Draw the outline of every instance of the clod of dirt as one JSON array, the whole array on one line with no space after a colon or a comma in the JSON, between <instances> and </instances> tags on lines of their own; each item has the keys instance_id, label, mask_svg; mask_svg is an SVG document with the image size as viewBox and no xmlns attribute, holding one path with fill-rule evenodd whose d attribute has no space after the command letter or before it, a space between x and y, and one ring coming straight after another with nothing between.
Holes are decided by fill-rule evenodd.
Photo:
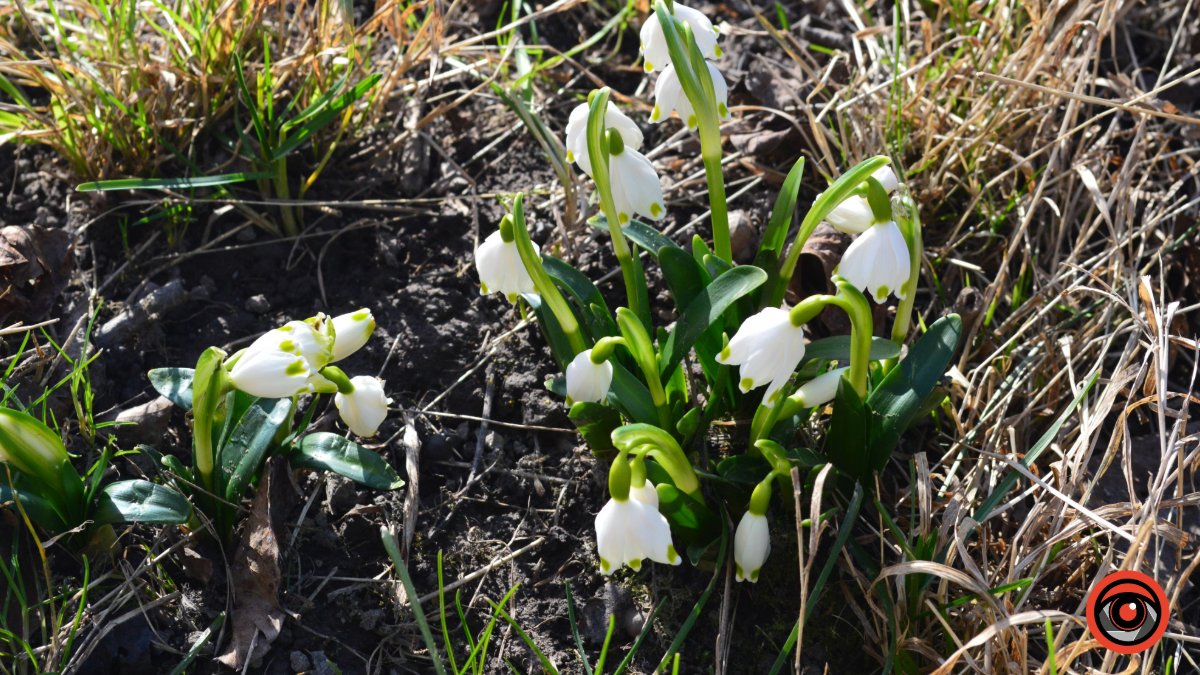
<instances>
[{"instance_id":1,"label":"clod of dirt","mask_svg":"<svg viewBox=\"0 0 1200 675\"><path fill-rule=\"evenodd\" d=\"M314 651L312 654L313 668L312 673L315 675L337 675L337 671L331 666L328 659L323 651Z\"/></svg>"},{"instance_id":2,"label":"clod of dirt","mask_svg":"<svg viewBox=\"0 0 1200 675\"><path fill-rule=\"evenodd\" d=\"M160 442L167 431L174 404L167 398L161 396L144 404L120 412L115 419L117 423L116 434L121 441L133 444L154 444Z\"/></svg>"},{"instance_id":3,"label":"clod of dirt","mask_svg":"<svg viewBox=\"0 0 1200 675\"><path fill-rule=\"evenodd\" d=\"M327 496L325 506L327 511L335 515L340 515L352 509L357 504L357 494L353 480L331 474L327 477L326 490Z\"/></svg>"},{"instance_id":4,"label":"clod of dirt","mask_svg":"<svg viewBox=\"0 0 1200 675\"><path fill-rule=\"evenodd\" d=\"M32 224L23 226L7 226L0 229L0 286L6 290L0 297L0 322L8 323L10 317L18 317L34 321L42 319L54 304L56 298L69 281L73 264L71 236L62 230Z\"/></svg>"},{"instance_id":5,"label":"clod of dirt","mask_svg":"<svg viewBox=\"0 0 1200 675\"><path fill-rule=\"evenodd\" d=\"M454 445L450 438L443 434L434 434L422 445L421 459L425 461L437 462L438 461L451 461L455 458Z\"/></svg>"},{"instance_id":6,"label":"clod of dirt","mask_svg":"<svg viewBox=\"0 0 1200 675\"><path fill-rule=\"evenodd\" d=\"M756 241L758 234L746 211L742 210L735 210L728 213L731 243L734 259L741 264L749 264L755 256Z\"/></svg>"},{"instance_id":7,"label":"clod of dirt","mask_svg":"<svg viewBox=\"0 0 1200 675\"><path fill-rule=\"evenodd\" d=\"M157 323L160 317L186 302L190 297L182 280L176 279L150 293L109 320L97 330L94 336L95 343L101 347L108 348L121 344L153 323Z\"/></svg>"},{"instance_id":8,"label":"clod of dirt","mask_svg":"<svg viewBox=\"0 0 1200 675\"><path fill-rule=\"evenodd\" d=\"M495 431L489 431L484 439L484 445L488 452L495 453L502 452L506 446L506 441L502 435Z\"/></svg>"},{"instance_id":9,"label":"clod of dirt","mask_svg":"<svg viewBox=\"0 0 1200 675\"><path fill-rule=\"evenodd\" d=\"M264 314L270 311L270 303L264 295L260 294L251 297L245 302L244 307L247 311L256 314Z\"/></svg>"},{"instance_id":10,"label":"clod of dirt","mask_svg":"<svg viewBox=\"0 0 1200 675\"><path fill-rule=\"evenodd\" d=\"M296 673L303 673L307 671L311 668L311 663L308 657L302 651L296 650L291 652L289 658L291 670Z\"/></svg>"},{"instance_id":11,"label":"clod of dirt","mask_svg":"<svg viewBox=\"0 0 1200 675\"><path fill-rule=\"evenodd\" d=\"M590 641L597 644L602 644L606 637L610 618L615 622L618 629L624 625L626 616L633 607L631 595L627 589L619 585L608 583L598 591L596 596L585 604L582 615L584 621L583 634ZM614 630L614 635L620 635L618 631Z\"/></svg>"},{"instance_id":12,"label":"clod of dirt","mask_svg":"<svg viewBox=\"0 0 1200 675\"><path fill-rule=\"evenodd\" d=\"M622 623L622 627L630 639L636 639L643 629L647 618L647 614L641 610L633 608L626 613Z\"/></svg>"}]
</instances>

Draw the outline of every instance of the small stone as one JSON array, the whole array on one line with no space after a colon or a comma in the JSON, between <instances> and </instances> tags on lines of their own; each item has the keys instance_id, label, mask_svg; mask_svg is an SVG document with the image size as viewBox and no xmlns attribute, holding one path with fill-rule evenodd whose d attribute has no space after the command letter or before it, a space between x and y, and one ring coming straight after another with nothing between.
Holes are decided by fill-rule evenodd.
<instances>
[{"instance_id":1,"label":"small stone","mask_svg":"<svg viewBox=\"0 0 1200 675\"><path fill-rule=\"evenodd\" d=\"M326 490L327 496L326 507L329 512L339 515L354 507L357 502L357 494L354 481L343 477L330 474L327 478Z\"/></svg>"},{"instance_id":2,"label":"small stone","mask_svg":"<svg viewBox=\"0 0 1200 675\"><path fill-rule=\"evenodd\" d=\"M506 445L506 441L502 435L495 431L489 431L484 439L485 445L489 452L502 452Z\"/></svg>"},{"instance_id":3,"label":"small stone","mask_svg":"<svg viewBox=\"0 0 1200 675\"><path fill-rule=\"evenodd\" d=\"M253 226L248 226L240 230L236 236L236 240L240 242L250 242L257 239L257 233Z\"/></svg>"},{"instance_id":4,"label":"small stone","mask_svg":"<svg viewBox=\"0 0 1200 675\"><path fill-rule=\"evenodd\" d=\"M307 655L305 655L302 651L297 650L290 652L290 664L292 671L299 674L308 671L311 667L311 663Z\"/></svg>"},{"instance_id":5,"label":"small stone","mask_svg":"<svg viewBox=\"0 0 1200 675\"><path fill-rule=\"evenodd\" d=\"M468 422L463 422L457 427L456 432L457 436L464 441L468 440L470 437L470 427Z\"/></svg>"},{"instance_id":6,"label":"small stone","mask_svg":"<svg viewBox=\"0 0 1200 675\"><path fill-rule=\"evenodd\" d=\"M636 639L641 633L645 625L647 617L646 613L639 609L633 608L626 613L623 623L623 628L630 639Z\"/></svg>"},{"instance_id":7,"label":"small stone","mask_svg":"<svg viewBox=\"0 0 1200 675\"><path fill-rule=\"evenodd\" d=\"M144 404L123 411L115 417L117 437L126 442L152 444L160 442L167 430L174 404L167 398L161 396Z\"/></svg>"},{"instance_id":8,"label":"small stone","mask_svg":"<svg viewBox=\"0 0 1200 675\"><path fill-rule=\"evenodd\" d=\"M261 315L267 313L270 309L270 304L264 295L260 294L248 299L245 304L245 309L250 312Z\"/></svg>"},{"instance_id":9,"label":"small stone","mask_svg":"<svg viewBox=\"0 0 1200 675\"><path fill-rule=\"evenodd\" d=\"M735 210L728 213L731 244L731 249L735 260L741 263L750 263L755 255L755 241L757 233L747 213L741 210Z\"/></svg>"},{"instance_id":10,"label":"small stone","mask_svg":"<svg viewBox=\"0 0 1200 675\"><path fill-rule=\"evenodd\" d=\"M336 671L331 666L328 659L323 651L312 651L313 671L314 675L336 675Z\"/></svg>"},{"instance_id":11,"label":"small stone","mask_svg":"<svg viewBox=\"0 0 1200 675\"><path fill-rule=\"evenodd\" d=\"M189 293L191 300L208 300L212 297L208 288L202 285L194 287Z\"/></svg>"},{"instance_id":12,"label":"small stone","mask_svg":"<svg viewBox=\"0 0 1200 675\"><path fill-rule=\"evenodd\" d=\"M450 438L442 434L436 434L423 444L421 458L431 461L451 461L454 457L454 450Z\"/></svg>"}]
</instances>

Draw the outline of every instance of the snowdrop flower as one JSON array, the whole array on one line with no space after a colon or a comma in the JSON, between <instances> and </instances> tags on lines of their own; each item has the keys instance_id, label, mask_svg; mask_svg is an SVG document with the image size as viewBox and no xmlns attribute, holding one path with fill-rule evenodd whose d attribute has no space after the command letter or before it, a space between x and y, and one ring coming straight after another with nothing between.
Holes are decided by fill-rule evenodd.
<instances>
[{"instance_id":1,"label":"snowdrop flower","mask_svg":"<svg viewBox=\"0 0 1200 675\"><path fill-rule=\"evenodd\" d=\"M660 220L665 214L663 194L657 173L649 160L637 150L627 147L622 147L617 134L609 134L610 150L610 188L614 204L618 214L618 221L622 224L628 223L630 218L634 213L653 220Z\"/></svg>"},{"instance_id":2,"label":"snowdrop flower","mask_svg":"<svg viewBox=\"0 0 1200 675\"><path fill-rule=\"evenodd\" d=\"M739 366L741 378L739 388L743 393L760 386L768 384L763 400L763 406L773 407L783 387L792 375L805 352L803 332L801 325L793 325L788 312L780 308L768 307L746 320L729 343L716 358L719 363Z\"/></svg>"},{"instance_id":3,"label":"snowdrop flower","mask_svg":"<svg viewBox=\"0 0 1200 675\"><path fill-rule=\"evenodd\" d=\"M798 402L802 408L809 408L824 405L835 398L840 381L843 375L849 367L835 369L820 375L798 387L796 391L789 398Z\"/></svg>"},{"instance_id":4,"label":"snowdrop flower","mask_svg":"<svg viewBox=\"0 0 1200 675\"><path fill-rule=\"evenodd\" d=\"M669 523L656 507L632 497L631 468L625 452L621 452L610 468L609 479L610 499L596 517L597 546L602 574L608 576L625 564L636 570L640 569L644 557L663 564L679 565L682 560L673 547Z\"/></svg>"},{"instance_id":5,"label":"snowdrop flower","mask_svg":"<svg viewBox=\"0 0 1200 675\"><path fill-rule=\"evenodd\" d=\"M566 138L567 160L576 163L582 171L589 176L593 175L587 143L586 132L590 108L590 103L582 103L572 110L566 129ZM605 128L618 130L626 147L639 150L643 142L643 134L635 122L623 113L611 102L611 101L607 105L605 119Z\"/></svg>"},{"instance_id":6,"label":"snowdrop flower","mask_svg":"<svg viewBox=\"0 0 1200 675\"><path fill-rule=\"evenodd\" d=\"M253 396L264 398L284 398L311 391L325 380L317 372L331 361L333 338L309 322L292 321L279 328L269 331L260 337L245 350L231 359L233 363L229 377L236 388ZM326 319L322 314L313 323L320 324Z\"/></svg>"},{"instance_id":7,"label":"snowdrop flower","mask_svg":"<svg viewBox=\"0 0 1200 675\"><path fill-rule=\"evenodd\" d=\"M342 420L350 430L359 436L367 438L374 436L387 415L387 406L393 401L385 395L383 383L379 378L370 376L357 376L348 380L354 389L347 393L337 392L334 400Z\"/></svg>"},{"instance_id":8,"label":"snowdrop flower","mask_svg":"<svg viewBox=\"0 0 1200 675\"><path fill-rule=\"evenodd\" d=\"M902 300L907 297L911 271L910 254L907 243L897 224L893 220L871 227L857 237L844 254L836 272L866 294L872 295L877 303L883 303L890 292Z\"/></svg>"},{"instance_id":9,"label":"snowdrop flower","mask_svg":"<svg viewBox=\"0 0 1200 675\"><path fill-rule=\"evenodd\" d=\"M476 265L480 278L480 286L481 294L486 295L497 292L505 296L510 302L515 303L520 293L535 292L534 284L520 257L515 241L511 237L506 241L499 229L487 237L476 251ZM540 254L540 248L536 242L531 242L535 253Z\"/></svg>"},{"instance_id":10,"label":"snowdrop flower","mask_svg":"<svg viewBox=\"0 0 1200 675\"><path fill-rule=\"evenodd\" d=\"M370 310L365 308L355 312L345 314L335 317L331 320L333 325L335 340L332 347L332 362L336 362L346 358L365 345L375 329L376 323Z\"/></svg>"},{"instance_id":11,"label":"snowdrop flower","mask_svg":"<svg viewBox=\"0 0 1200 675\"><path fill-rule=\"evenodd\" d=\"M826 217L826 221L837 230L849 234L855 234L863 232L872 226L876 222L868 200L866 196L852 195L833 209ZM890 193L896 190L899 184L896 175L890 166L884 166L873 173L872 177L879 181L886 192Z\"/></svg>"},{"instance_id":12,"label":"snowdrop flower","mask_svg":"<svg viewBox=\"0 0 1200 675\"><path fill-rule=\"evenodd\" d=\"M693 108L684 91L674 66L667 66L660 74L655 85L655 106L650 117L650 121L656 123L670 116L674 110L690 129L695 130L699 124ZM706 62L712 79L718 115L721 120L729 120L730 112L727 105L728 97L727 84L719 70L710 63Z\"/></svg>"},{"instance_id":13,"label":"snowdrop flower","mask_svg":"<svg viewBox=\"0 0 1200 675\"><path fill-rule=\"evenodd\" d=\"M765 514L756 514L748 509L738 524L734 544L734 554L737 580L756 583L762 566L770 552L770 534Z\"/></svg>"},{"instance_id":14,"label":"snowdrop flower","mask_svg":"<svg viewBox=\"0 0 1200 675\"><path fill-rule=\"evenodd\" d=\"M678 20L689 25L702 55L707 59L721 58L722 50L717 44L718 31L704 14L697 10L675 1L673 16ZM644 56L644 67L646 72L653 72L657 69L661 69L671 64L668 43L656 13L652 11L640 30L641 49Z\"/></svg>"},{"instance_id":15,"label":"snowdrop flower","mask_svg":"<svg viewBox=\"0 0 1200 675\"><path fill-rule=\"evenodd\" d=\"M613 376L613 366L606 359L596 364L592 359L593 350L589 349L578 354L566 368L566 384L568 405L578 402L600 403L606 400Z\"/></svg>"}]
</instances>

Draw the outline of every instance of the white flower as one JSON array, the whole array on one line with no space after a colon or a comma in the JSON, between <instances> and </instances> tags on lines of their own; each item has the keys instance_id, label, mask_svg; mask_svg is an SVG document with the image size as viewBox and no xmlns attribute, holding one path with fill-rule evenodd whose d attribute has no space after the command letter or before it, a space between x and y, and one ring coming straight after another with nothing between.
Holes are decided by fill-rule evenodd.
<instances>
[{"instance_id":1,"label":"white flower","mask_svg":"<svg viewBox=\"0 0 1200 675\"><path fill-rule=\"evenodd\" d=\"M572 402L587 402L596 403L603 402L607 397L613 374L613 366L606 360L598 364L592 363L591 358L592 350L588 349L578 354L566 368L566 386L568 399Z\"/></svg>"},{"instance_id":2,"label":"white flower","mask_svg":"<svg viewBox=\"0 0 1200 675\"><path fill-rule=\"evenodd\" d=\"M655 486L648 480L640 487L636 487L631 485L629 494L631 498L646 504L656 509L658 508L659 500Z\"/></svg>"},{"instance_id":3,"label":"white flower","mask_svg":"<svg viewBox=\"0 0 1200 675\"><path fill-rule=\"evenodd\" d=\"M665 214L663 192L655 169L646 157L632 148L627 147L619 154L610 156L610 187L619 222L623 224L628 223L631 216L635 213L652 220L660 220Z\"/></svg>"},{"instance_id":4,"label":"white flower","mask_svg":"<svg viewBox=\"0 0 1200 675\"><path fill-rule=\"evenodd\" d=\"M365 308L354 312L341 315L332 319L335 337L332 349L333 357L331 362L336 362L346 358L362 347L369 339L376 327L376 323L370 310Z\"/></svg>"},{"instance_id":5,"label":"white flower","mask_svg":"<svg viewBox=\"0 0 1200 675\"><path fill-rule=\"evenodd\" d=\"M670 116L672 111L677 112L689 129L697 129L698 121L693 108L684 91L674 66L667 66L660 74L655 85L655 106L649 120L656 123ZM714 65L706 62L712 79L718 114L721 120L729 120L730 114L727 104L728 98L727 84L721 73Z\"/></svg>"},{"instance_id":6,"label":"white flower","mask_svg":"<svg viewBox=\"0 0 1200 675\"><path fill-rule=\"evenodd\" d=\"M566 138L567 160L576 163L582 171L589 176L593 175L587 143L586 132L590 108L590 104L582 103L572 110L566 129ZM605 118L605 128L617 130L627 148L639 150L643 142L643 134L635 122L623 113L610 101L607 106Z\"/></svg>"},{"instance_id":7,"label":"white flower","mask_svg":"<svg viewBox=\"0 0 1200 675\"><path fill-rule=\"evenodd\" d=\"M688 24L695 38L696 43L705 59L719 58L723 53L717 43L719 33L706 16L697 10L675 2L673 16L678 20ZM652 11L640 30L641 47L644 57L644 67L647 73L672 64L667 41L656 13Z\"/></svg>"},{"instance_id":8,"label":"white flower","mask_svg":"<svg viewBox=\"0 0 1200 675\"><path fill-rule=\"evenodd\" d=\"M741 379L739 385L743 393L764 384L769 384L763 399L763 406L772 408L781 390L791 376L802 358L805 350L802 328L791 324L788 312L780 308L768 307L746 320L726 347L716 358L719 363L739 366Z\"/></svg>"},{"instance_id":9,"label":"white flower","mask_svg":"<svg viewBox=\"0 0 1200 675\"><path fill-rule=\"evenodd\" d=\"M230 372L230 380L236 388L250 395L265 398L286 398L300 393L313 391L313 384L310 380L315 376L319 377L303 357L276 345L256 349L253 345L238 357Z\"/></svg>"},{"instance_id":10,"label":"white flower","mask_svg":"<svg viewBox=\"0 0 1200 675\"><path fill-rule=\"evenodd\" d=\"M753 583L757 582L760 570L770 552L770 533L765 515L755 515L748 509L740 521L735 535L734 552L737 580L742 581L748 580Z\"/></svg>"},{"instance_id":11,"label":"white flower","mask_svg":"<svg viewBox=\"0 0 1200 675\"><path fill-rule=\"evenodd\" d=\"M678 565L681 561L672 544L670 528L666 519L656 508L637 499L618 500L612 497L596 517L597 544L602 574L609 575L626 563L634 570L640 569L643 557L659 563Z\"/></svg>"},{"instance_id":12,"label":"white flower","mask_svg":"<svg viewBox=\"0 0 1200 675\"><path fill-rule=\"evenodd\" d=\"M337 393L334 399L342 420L356 435L368 438L374 436L387 415L387 406L393 401L385 395L382 381L378 377L366 376L358 376L349 379L355 390L349 394Z\"/></svg>"},{"instance_id":13,"label":"white flower","mask_svg":"<svg viewBox=\"0 0 1200 675\"><path fill-rule=\"evenodd\" d=\"M826 221L836 229L848 234L855 234L863 232L874 224L874 216L867 197L854 195L848 198L835 207L826 217ZM887 165L874 172L871 176L879 181L885 190L889 194L899 186L898 180L891 166Z\"/></svg>"},{"instance_id":14,"label":"white flower","mask_svg":"<svg viewBox=\"0 0 1200 675\"><path fill-rule=\"evenodd\" d=\"M894 220L871 227L857 237L844 254L836 272L866 294L871 294L877 303L883 303L890 292L902 300L907 296L911 270L910 254L906 240Z\"/></svg>"},{"instance_id":15,"label":"white flower","mask_svg":"<svg viewBox=\"0 0 1200 675\"><path fill-rule=\"evenodd\" d=\"M495 292L501 293L511 302L515 303L520 293L535 291L533 282L522 261L515 242L504 242L500 232L496 231L487 237L476 251L476 265L480 278L481 294L485 295ZM540 254L540 248L535 242L531 242L536 254Z\"/></svg>"},{"instance_id":16,"label":"white flower","mask_svg":"<svg viewBox=\"0 0 1200 675\"><path fill-rule=\"evenodd\" d=\"M798 387L796 391L790 398L798 400L803 408L809 408L823 405L834 399L842 376L849 368L843 367L822 374Z\"/></svg>"}]
</instances>

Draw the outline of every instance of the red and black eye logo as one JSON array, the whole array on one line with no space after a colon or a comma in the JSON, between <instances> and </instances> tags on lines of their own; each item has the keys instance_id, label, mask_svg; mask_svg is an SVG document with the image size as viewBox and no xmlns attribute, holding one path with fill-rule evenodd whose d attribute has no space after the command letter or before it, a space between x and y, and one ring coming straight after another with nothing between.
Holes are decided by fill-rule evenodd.
<instances>
[{"instance_id":1,"label":"red and black eye logo","mask_svg":"<svg viewBox=\"0 0 1200 675\"><path fill-rule=\"evenodd\" d=\"M1169 602L1161 586L1147 575L1134 571L1112 573L1105 577L1094 586L1088 599L1087 618L1090 631L1102 645L1113 651L1124 654L1135 654L1147 650L1161 639L1168 624Z\"/></svg>"}]
</instances>

